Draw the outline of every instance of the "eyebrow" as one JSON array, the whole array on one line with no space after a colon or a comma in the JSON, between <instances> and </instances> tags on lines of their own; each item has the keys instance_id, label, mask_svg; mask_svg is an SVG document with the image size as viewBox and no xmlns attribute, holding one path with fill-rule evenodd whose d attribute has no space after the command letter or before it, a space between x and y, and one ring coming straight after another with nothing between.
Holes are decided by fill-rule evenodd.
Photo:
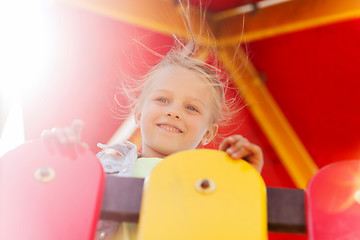
<instances>
[{"instance_id":1,"label":"eyebrow","mask_svg":"<svg viewBox=\"0 0 360 240\"><path fill-rule=\"evenodd\" d=\"M205 103L200 99L191 97L192 102L193 101L196 101L200 103L203 107L206 107Z\"/></svg>"}]
</instances>

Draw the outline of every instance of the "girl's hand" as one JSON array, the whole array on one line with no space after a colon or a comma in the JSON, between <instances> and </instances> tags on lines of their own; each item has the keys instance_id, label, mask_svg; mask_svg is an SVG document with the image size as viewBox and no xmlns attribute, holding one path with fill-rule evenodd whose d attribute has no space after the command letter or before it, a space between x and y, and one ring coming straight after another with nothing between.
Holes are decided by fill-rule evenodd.
<instances>
[{"instance_id":1,"label":"girl's hand","mask_svg":"<svg viewBox=\"0 0 360 240\"><path fill-rule=\"evenodd\" d=\"M41 134L41 138L47 140L62 144L62 145L73 144L79 144L86 148L89 148L87 144L83 142L81 142L81 134L84 123L82 120L74 120L71 126L70 127L60 128L54 128L51 130L44 130Z\"/></svg>"},{"instance_id":2,"label":"girl's hand","mask_svg":"<svg viewBox=\"0 0 360 240\"><path fill-rule=\"evenodd\" d=\"M227 152L233 159L243 159L250 163L260 174L264 163L262 151L260 147L252 143L251 143L245 138L240 135L234 135L229 137L228 137L223 140L219 147L219 150Z\"/></svg>"}]
</instances>

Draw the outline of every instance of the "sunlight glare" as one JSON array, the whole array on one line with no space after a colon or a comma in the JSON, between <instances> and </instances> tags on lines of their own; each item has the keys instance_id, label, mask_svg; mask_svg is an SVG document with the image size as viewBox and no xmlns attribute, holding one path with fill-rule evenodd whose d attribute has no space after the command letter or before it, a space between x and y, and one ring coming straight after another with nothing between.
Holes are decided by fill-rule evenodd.
<instances>
[{"instance_id":1,"label":"sunlight glare","mask_svg":"<svg viewBox=\"0 0 360 240\"><path fill-rule=\"evenodd\" d=\"M0 126L1 139L0 140L0 155L14 147L24 142L24 121L22 111L21 100L27 95L33 94L36 89L40 87L41 81L45 79L45 75L50 61L52 47L50 22L46 15L47 14L46 7L50 5L52 1L38 0L13 0L9 1L0 1L0 28L2 32L0 43L0 109L0 124L5 122L5 126Z\"/></svg>"},{"instance_id":2,"label":"sunlight glare","mask_svg":"<svg viewBox=\"0 0 360 240\"><path fill-rule=\"evenodd\" d=\"M0 157L4 155L5 153L14 148L25 142L24 129L23 117L21 104L21 100L19 98L12 106L4 127L0 140Z\"/></svg>"},{"instance_id":3,"label":"sunlight glare","mask_svg":"<svg viewBox=\"0 0 360 240\"><path fill-rule=\"evenodd\" d=\"M51 53L51 44L49 30L47 23L50 22L46 18L44 0L38 0L28 1L24 0L14 0L10 1L4 1L0 3L0 21L2 32L2 38L0 44L0 50L1 54L0 61L1 70L0 81L1 90L6 90L10 96L13 91L27 93L35 88L44 77L45 70Z\"/></svg>"}]
</instances>

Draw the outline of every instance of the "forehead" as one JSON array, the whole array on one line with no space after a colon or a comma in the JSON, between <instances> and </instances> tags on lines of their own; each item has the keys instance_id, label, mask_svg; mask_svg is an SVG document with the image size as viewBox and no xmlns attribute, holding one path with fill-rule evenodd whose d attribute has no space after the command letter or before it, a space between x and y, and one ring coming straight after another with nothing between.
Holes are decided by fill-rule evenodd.
<instances>
[{"instance_id":1,"label":"forehead","mask_svg":"<svg viewBox=\"0 0 360 240\"><path fill-rule=\"evenodd\" d=\"M152 87L151 85L152 90L163 89L165 88L179 90L186 88L190 93L190 90L194 90L203 93L209 93L212 86L211 86L210 82L194 70L190 70L183 67L177 66L168 66L160 69L155 72L152 77Z\"/></svg>"}]
</instances>

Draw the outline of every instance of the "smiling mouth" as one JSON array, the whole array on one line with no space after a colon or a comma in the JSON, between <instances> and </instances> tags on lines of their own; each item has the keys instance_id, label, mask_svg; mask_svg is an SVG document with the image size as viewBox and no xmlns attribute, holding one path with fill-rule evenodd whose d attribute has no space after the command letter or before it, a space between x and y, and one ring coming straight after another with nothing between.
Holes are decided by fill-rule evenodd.
<instances>
[{"instance_id":1,"label":"smiling mouth","mask_svg":"<svg viewBox=\"0 0 360 240\"><path fill-rule=\"evenodd\" d=\"M157 126L162 129L166 130L170 132L177 133L181 133L183 132L179 129L175 127L169 125L163 124L158 124Z\"/></svg>"}]
</instances>

